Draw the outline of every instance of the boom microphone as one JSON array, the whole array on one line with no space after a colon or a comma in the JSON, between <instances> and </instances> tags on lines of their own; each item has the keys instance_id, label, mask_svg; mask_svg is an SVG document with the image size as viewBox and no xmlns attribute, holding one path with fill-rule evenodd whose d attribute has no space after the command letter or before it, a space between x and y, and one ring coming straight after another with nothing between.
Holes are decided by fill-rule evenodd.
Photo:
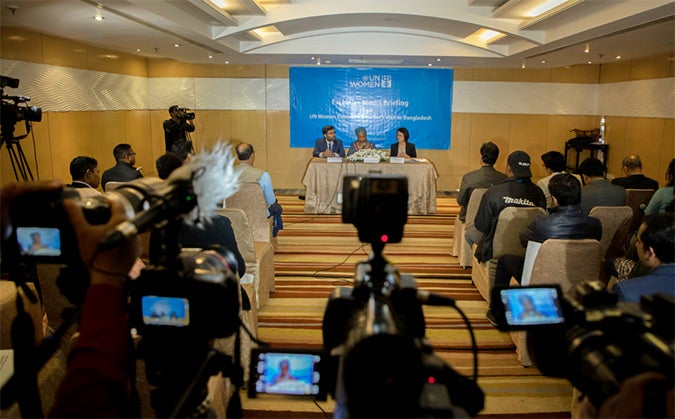
<instances>
[{"instance_id":1,"label":"boom microphone","mask_svg":"<svg viewBox=\"0 0 675 419\"><path fill-rule=\"evenodd\" d=\"M188 163L175 170L165 182L155 178L143 178L127 183L108 194L109 198L122 200L126 207L136 214L133 218L118 225L102 238L98 246L98 250L106 250L117 246L132 237L166 221L182 218L184 222L190 224L196 221L206 221L215 215L215 210L219 203L236 192L239 186L238 180L239 174L234 172L234 157L229 144L218 143L212 151L200 153Z\"/></svg>"}]
</instances>

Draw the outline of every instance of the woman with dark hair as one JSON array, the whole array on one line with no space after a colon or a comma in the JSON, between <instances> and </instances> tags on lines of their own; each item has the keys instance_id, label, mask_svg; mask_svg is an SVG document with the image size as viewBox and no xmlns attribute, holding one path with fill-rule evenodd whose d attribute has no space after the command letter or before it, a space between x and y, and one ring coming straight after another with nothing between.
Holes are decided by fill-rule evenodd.
<instances>
[{"instance_id":1,"label":"woman with dark hair","mask_svg":"<svg viewBox=\"0 0 675 419\"><path fill-rule=\"evenodd\" d=\"M397 143L392 144L390 150L390 156L395 157L416 158L417 156L416 148L414 144L408 141L409 137L409 133L406 127L400 127L397 131L396 137L397 139Z\"/></svg>"},{"instance_id":2,"label":"woman with dark hair","mask_svg":"<svg viewBox=\"0 0 675 419\"><path fill-rule=\"evenodd\" d=\"M645 215L661 214L666 212L666 207L673 202L675 175L675 157L669 164L665 174L666 180L666 186L658 189L654 194L651 199L645 210Z\"/></svg>"}]
</instances>

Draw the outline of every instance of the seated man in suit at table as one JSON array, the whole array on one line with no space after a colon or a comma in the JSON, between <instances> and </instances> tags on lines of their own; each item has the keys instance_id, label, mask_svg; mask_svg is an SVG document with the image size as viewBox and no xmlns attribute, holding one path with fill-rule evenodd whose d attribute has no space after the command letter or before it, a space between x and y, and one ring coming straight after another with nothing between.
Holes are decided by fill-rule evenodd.
<instances>
[{"instance_id":1,"label":"seated man in suit at table","mask_svg":"<svg viewBox=\"0 0 675 419\"><path fill-rule=\"evenodd\" d=\"M622 186L627 189L658 189L659 187L658 181L647 177L642 172L642 164L639 155L625 156L622 162L622 171L627 176L613 179L612 183L616 185Z\"/></svg>"},{"instance_id":2,"label":"seated man in suit at table","mask_svg":"<svg viewBox=\"0 0 675 419\"><path fill-rule=\"evenodd\" d=\"M319 157L323 158L332 157L345 157L345 151L343 143L341 140L336 138L335 129L333 126L327 125L322 128L323 137L316 140L315 146L313 152L313 157Z\"/></svg>"}]
</instances>

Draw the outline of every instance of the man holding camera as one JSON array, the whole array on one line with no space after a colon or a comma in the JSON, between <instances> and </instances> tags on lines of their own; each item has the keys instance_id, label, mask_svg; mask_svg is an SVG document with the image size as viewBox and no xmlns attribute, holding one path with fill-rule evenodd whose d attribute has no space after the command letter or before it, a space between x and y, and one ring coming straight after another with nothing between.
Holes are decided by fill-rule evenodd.
<instances>
[{"instance_id":1,"label":"man holding camera","mask_svg":"<svg viewBox=\"0 0 675 419\"><path fill-rule=\"evenodd\" d=\"M188 113L185 109L181 108L177 105L174 105L169 108L170 119L164 121L163 126L165 137L165 147L167 152L173 152L181 156L193 152L193 146L192 142L189 138L189 133L194 132L196 128L194 124L194 113Z\"/></svg>"}]
</instances>

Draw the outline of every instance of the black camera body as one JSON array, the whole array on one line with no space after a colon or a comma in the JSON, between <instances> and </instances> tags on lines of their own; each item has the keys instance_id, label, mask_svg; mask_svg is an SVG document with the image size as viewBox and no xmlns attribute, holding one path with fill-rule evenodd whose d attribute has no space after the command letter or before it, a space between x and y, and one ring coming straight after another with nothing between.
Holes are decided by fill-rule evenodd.
<instances>
[{"instance_id":1,"label":"black camera body","mask_svg":"<svg viewBox=\"0 0 675 419\"><path fill-rule=\"evenodd\" d=\"M386 243L400 243L407 218L408 194L406 177L375 174L361 177L345 176L343 187L342 218L344 223L352 223L357 227L360 240L371 244L373 251L369 260L356 265L353 288L339 287L334 290L327 303L322 326L324 347L331 355L322 368L329 384L327 390L337 401L335 417L448 417L474 415L483 408L484 394L473 381L461 376L439 358L425 339L425 321L414 278L410 275L403 275L383 257L382 251Z\"/></svg>"},{"instance_id":2,"label":"black camera body","mask_svg":"<svg viewBox=\"0 0 675 419\"><path fill-rule=\"evenodd\" d=\"M186 108L179 108L178 111L178 118L184 121L190 120L194 120L196 115L195 116L195 112L189 112L190 110Z\"/></svg>"},{"instance_id":3,"label":"black camera body","mask_svg":"<svg viewBox=\"0 0 675 419\"><path fill-rule=\"evenodd\" d=\"M598 407L609 397L617 393L622 382L626 379L643 372L653 371L665 374L672 387L675 371L675 353L673 347L675 300L661 293L642 299L640 305L634 303L618 302L617 296L609 292L602 283L595 281L580 284L576 288L576 297L563 296L559 286L519 287L493 291L492 298L503 304L497 314L506 325L506 329L526 330L529 354L542 373L547 376L567 378L573 385L586 395L594 406ZM522 295L528 295L542 316L523 321Z\"/></svg>"},{"instance_id":4,"label":"black camera body","mask_svg":"<svg viewBox=\"0 0 675 419\"><path fill-rule=\"evenodd\" d=\"M19 79L4 76L0 76L0 91L2 91L2 101L0 109L0 120L2 140L8 142L17 141L26 137L30 128L30 122L40 122L42 119L42 111L40 107L33 106L29 106L28 103L32 98L24 96L14 96L4 95L4 87L19 88ZM27 133L23 136L19 137L14 137L15 123L25 120Z\"/></svg>"}]
</instances>

